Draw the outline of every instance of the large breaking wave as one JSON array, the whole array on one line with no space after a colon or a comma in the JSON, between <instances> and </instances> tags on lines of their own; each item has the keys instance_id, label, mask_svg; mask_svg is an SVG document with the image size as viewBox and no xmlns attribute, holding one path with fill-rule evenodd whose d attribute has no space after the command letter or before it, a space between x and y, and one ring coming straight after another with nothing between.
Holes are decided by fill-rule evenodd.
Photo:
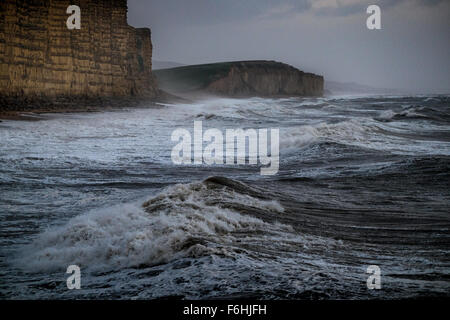
<instances>
[{"instance_id":1,"label":"large breaking wave","mask_svg":"<svg viewBox=\"0 0 450 320\"><path fill-rule=\"evenodd\" d=\"M259 199L239 192L239 188L247 187L236 181L223 178L211 178L204 181L187 184L179 184L169 187L143 204L124 204L92 211L69 220L65 225L51 228L38 236L33 243L24 248L17 262L29 271L38 271L57 270L75 264L94 270L107 270L144 265L155 265L168 262L181 257L195 257L208 254L228 254L224 247L233 246L233 242L252 242L265 241L269 235L276 236L292 231L289 226L278 224L270 224L249 214L251 212L281 214L284 209L278 202Z\"/></svg>"}]
</instances>

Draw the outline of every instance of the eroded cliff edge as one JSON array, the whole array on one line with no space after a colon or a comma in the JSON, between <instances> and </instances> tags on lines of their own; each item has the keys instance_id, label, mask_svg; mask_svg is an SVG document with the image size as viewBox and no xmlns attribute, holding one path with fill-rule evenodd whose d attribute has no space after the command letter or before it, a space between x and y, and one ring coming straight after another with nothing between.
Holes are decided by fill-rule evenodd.
<instances>
[{"instance_id":1,"label":"eroded cliff edge","mask_svg":"<svg viewBox=\"0 0 450 320\"><path fill-rule=\"evenodd\" d=\"M323 96L324 77L310 73L306 73L286 64L273 61L238 61L219 63L187 66L168 69L155 70L154 74L158 81L160 88L168 92L180 95L192 93L207 93L222 96L236 97L255 96L269 97L278 96Z\"/></svg>"},{"instance_id":2,"label":"eroded cliff edge","mask_svg":"<svg viewBox=\"0 0 450 320\"><path fill-rule=\"evenodd\" d=\"M0 8L0 110L16 109L23 110L41 108L48 104L58 109L58 101L68 104L72 101L88 101L93 104L120 99L142 98L149 99L157 97L159 92L151 71L152 47L150 30L145 28L137 29L127 25L127 0L30 0L26 1L14 0L1 0ZM69 30L65 24L69 16L66 12L68 5L78 5L81 10L81 30Z\"/></svg>"}]
</instances>

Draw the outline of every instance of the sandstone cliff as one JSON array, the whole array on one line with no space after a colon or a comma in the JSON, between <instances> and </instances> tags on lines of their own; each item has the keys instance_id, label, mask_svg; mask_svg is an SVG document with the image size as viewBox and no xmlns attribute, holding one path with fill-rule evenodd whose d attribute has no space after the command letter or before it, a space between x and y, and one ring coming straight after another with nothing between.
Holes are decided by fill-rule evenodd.
<instances>
[{"instance_id":1,"label":"sandstone cliff","mask_svg":"<svg viewBox=\"0 0 450 320\"><path fill-rule=\"evenodd\" d=\"M1 0L0 5L0 97L5 101L14 102L15 98L30 102L37 98L54 100L60 97L142 97L153 98L159 93L151 71L152 48L150 29L136 29L127 25L127 0ZM78 5L81 9L81 30L69 30L65 24L69 16L65 11L69 5Z\"/></svg>"},{"instance_id":2,"label":"sandstone cliff","mask_svg":"<svg viewBox=\"0 0 450 320\"><path fill-rule=\"evenodd\" d=\"M154 74L157 79L160 86L163 90L176 94L181 94L191 92L203 92L225 96L237 97L242 96L319 96L323 95L324 80L322 76L303 72L291 66L279 62L269 61L241 61L180 67L169 69L159 70L155 70Z\"/></svg>"}]
</instances>

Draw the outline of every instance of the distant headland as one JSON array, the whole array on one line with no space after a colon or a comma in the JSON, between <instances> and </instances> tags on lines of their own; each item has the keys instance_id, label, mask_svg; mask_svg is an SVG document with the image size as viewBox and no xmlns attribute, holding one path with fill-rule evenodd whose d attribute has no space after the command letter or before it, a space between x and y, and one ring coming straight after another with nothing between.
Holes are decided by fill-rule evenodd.
<instances>
[{"instance_id":1,"label":"distant headland","mask_svg":"<svg viewBox=\"0 0 450 320\"><path fill-rule=\"evenodd\" d=\"M161 89L175 95L196 94L210 94L231 97L237 97L258 96L265 97L288 96L322 96L324 87L324 77L310 73L306 73L286 64L274 61L265 61L239 61L185 66L167 69L154 70L153 72Z\"/></svg>"}]
</instances>

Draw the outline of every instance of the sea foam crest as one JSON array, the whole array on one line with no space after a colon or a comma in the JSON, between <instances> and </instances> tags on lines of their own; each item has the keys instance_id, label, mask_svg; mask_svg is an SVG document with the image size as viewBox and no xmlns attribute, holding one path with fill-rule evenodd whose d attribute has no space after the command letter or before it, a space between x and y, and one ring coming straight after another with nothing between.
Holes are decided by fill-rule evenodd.
<instances>
[{"instance_id":1,"label":"sea foam crest","mask_svg":"<svg viewBox=\"0 0 450 320\"><path fill-rule=\"evenodd\" d=\"M221 245L239 240L233 236L233 232L245 233L279 231L284 229L290 231L289 227L276 224L268 224L256 218L238 211L260 210L273 213L281 213L284 209L278 202L261 200L251 196L239 193L227 187L217 187L211 188L208 182L172 185L142 205L129 203L92 211L69 220L65 225L51 228L38 236L35 241L24 248L15 262L28 271L40 272L62 270L73 264L89 269L103 271L143 265L154 265L167 262L182 257L194 257L208 254L219 253Z\"/></svg>"},{"instance_id":2,"label":"sea foam crest","mask_svg":"<svg viewBox=\"0 0 450 320\"><path fill-rule=\"evenodd\" d=\"M323 122L313 125L306 125L290 128L283 132L281 146L284 149L303 147L312 143L323 141L328 141L346 144L365 144L371 141L379 141L379 137L381 132L380 128L372 124L368 125L351 120L331 124Z\"/></svg>"}]
</instances>

